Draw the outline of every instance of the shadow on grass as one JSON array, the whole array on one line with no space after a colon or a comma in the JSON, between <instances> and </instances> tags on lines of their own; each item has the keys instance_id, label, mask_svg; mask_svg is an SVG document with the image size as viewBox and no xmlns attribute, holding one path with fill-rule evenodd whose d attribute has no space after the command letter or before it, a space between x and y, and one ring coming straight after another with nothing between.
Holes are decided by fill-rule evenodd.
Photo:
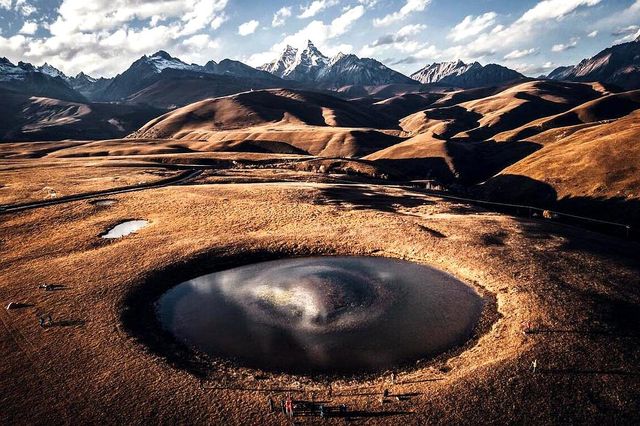
<instances>
[{"instance_id":1,"label":"shadow on grass","mask_svg":"<svg viewBox=\"0 0 640 426\"><path fill-rule=\"evenodd\" d=\"M382 193L378 191L373 191L365 186L337 185L320 188L321 196L319 203L327 205L343 206L350 209L357 210L376 210L384 212L395 212L400 208L410 208L414 207L434 204L434 202L427 199L423 196L417 195L395 195L391 193Z\"/></svg>"},{"instance_id":2,"label":"shadow on grass","mask_svg":"<svg viewBox=\"0 0 640 426\"><path fill-rule=\"evenodd\" d=\"M640 372L633 372L621 370L590 369L581 369L577 368L561 369L549 368L551 369L539 369L538 372L545 374L572 375L610 375L629 376L640 377Z\"/></svg>"},{"instance_id":3,"label":"shadow on grass","mask_svg":"<svg viewBox=\"0 0 640 426\"><path fill-rule=\"evenodd\" d=\"M75 319L77 320L57 320L50 324L49 327L83 327L87 324L85 320L79 320Z\"/></svg>"}]
</instances>

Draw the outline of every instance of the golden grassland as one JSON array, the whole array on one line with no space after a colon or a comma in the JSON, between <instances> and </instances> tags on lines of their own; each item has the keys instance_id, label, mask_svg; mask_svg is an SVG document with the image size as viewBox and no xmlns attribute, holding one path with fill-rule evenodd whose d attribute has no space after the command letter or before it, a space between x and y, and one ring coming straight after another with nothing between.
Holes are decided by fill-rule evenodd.
<instances>
[{"instance_id":1,"label":"golden grassland","mask_svg":"<svg viewBox=\"0 0 640 426\"><path fill-rule=\"evenodd\" d=\"M98 423L287 424L283 415L268 413L267 398L280 399L291 389L296 397L322 399L360 411L362 424L559 423L638 422L639 381L640 256L637 244L547 222L513 218L401 187L365 183L350 184L344 178L318 175L302 165L285 171L272 169L212 170L188 184L109 196L118 202L102 208L85 200L0 216L0 301L26 303L34 306L0 312L0 378L0 417L4 423ZM160 333L148 313L156 296L172 285L202 273L270 258L338 254L370 255L406 259L435 266L474 286L488 301L475 337L464 347L436 359L401 367L395 385L390 382L388 373L358 377L302 377L256 371L184 351ZM99 158L77 160L39 158L12 163L2 160L3 200L33 199L38 186L56 184L64 194L117 185L108 177L117 175L126 182L157 178L147 164L182 163L186 158L168 155L145 156L143 167L127 167ZM126 219L147 219L151 224L136 234L110 242L99 237L106 229ZM384 388L411 398L380 404L379 397ZM45 330L38 325L36 314L51 313L57 324ZM226 159L267 159L259 154L220 154ZM47 293L37 286L54 283L65 288ZM538 364L535 374L530 367L534 359ZM88 166L104 160L102 167Z\"/></svg>"}]
</instances>

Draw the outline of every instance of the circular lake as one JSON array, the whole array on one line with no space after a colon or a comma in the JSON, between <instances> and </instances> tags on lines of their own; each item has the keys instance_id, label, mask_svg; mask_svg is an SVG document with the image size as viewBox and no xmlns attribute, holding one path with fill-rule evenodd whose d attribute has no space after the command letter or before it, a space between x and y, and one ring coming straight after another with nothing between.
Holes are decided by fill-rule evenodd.
<instances>
[{"instance_id":1,"label":"circular lake","mask_svg":"<svg viewBox=\"0 0 640 426\"><path fill-rule=\"evenodd\" d=\"M315 257L288 259L259 263L205 275L177 285L161 296L156 305L157 314L162 326L179 341L197 350L213 356L232 360L243 365L266 370L308 374L313 373L341 374L380 371L409 362L434 356L465 343L472 335L482 311L483 300L472 288L442 271L416 263L377 257Z\"/></svg>"}]
</instances>

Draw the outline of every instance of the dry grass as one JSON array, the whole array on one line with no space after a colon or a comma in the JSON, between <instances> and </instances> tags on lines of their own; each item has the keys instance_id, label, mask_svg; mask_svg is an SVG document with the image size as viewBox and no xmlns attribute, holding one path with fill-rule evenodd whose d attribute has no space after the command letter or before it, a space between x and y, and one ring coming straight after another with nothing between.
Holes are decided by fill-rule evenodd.
<instances>
[{"instance_id":1,"label":"dry grass","mask_svg":"<svg viewBox=\"0 0 640 426\"><path fill-rule=\"evenodd\" d=\"M76 161L63 160L37 161L36 162L14 161L0 165L0 204L24 203L34 201L39 201L87 192L110 189L146 183L175 175L177 171L148 167L135 168L120 166L116 163Z\"/></svg>"},{"instance_id":2,"label":"dry grass","mask_svg":"<svg viewBox=\"0 0 640 426\"><path fill-rule=\"evenodd\" d=\"M393 187L289 182L177 186L118 195L116 204L101 208L82 201L2 217L0 224L0 300L32 303L34 307L0 312L1 404L3 423L75 422L80 423L158 423L285 424L284 416L266 413L267 395L284 396L268 389L300 387L302 397L324 399L368 412L402 411L408 414L366 419L362 422L394 424L511 423L555 423L637 422L640 396L638 338L639 289L638 247L576 229L563 229L550 224L515 219ZM182 277L229 266L230 262L250 262L265 257L315 254L364 254L408 259L436 266L473 285L495 303L498 316L488 316L485 332L460 352L434 362L420 363L400 371L396 385L390 385L387 375L332 380L332 397L327 396L326 380L264 373L216 363L204 380L170 361L170 353L143 344L145 336L128 334L121 320L130 292L142 289L151 295L180 280L170 271L186 273ZM131 218L147 219L152 223L135 235L111 242L100 239L99 234L114 223ZM68 321L68 326L40 329L35 313L51 312L57 321ZM408 401L380 404L377 399L385 387L393 393L415 394ZM46 293L36 287L43 283L64 285L65 289ZM523 335L526 323L540 332ZM537 359L539 372L531 373L528 366ZM137 306L126 311L135 318Z\"/></svg>"}]
</instances>

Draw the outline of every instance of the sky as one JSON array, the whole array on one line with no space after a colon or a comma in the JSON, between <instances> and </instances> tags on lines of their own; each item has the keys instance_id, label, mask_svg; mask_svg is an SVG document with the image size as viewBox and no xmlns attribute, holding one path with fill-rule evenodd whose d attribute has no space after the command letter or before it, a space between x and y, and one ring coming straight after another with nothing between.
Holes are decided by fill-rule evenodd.
<instances>
[{"instance_id":1,"label":"sky","mask_svg":"<svg viewBox=\"0 0 640 426\"><path fill-rule=\"evenodd\" d=\"M81 71L93 76L111 77L121 72L142 55L164 50L188 63L203 64L210 60L235 59L256 67L276 58L286 45L303 48L310 39L327 57L342 52L376 59L405 74L411 74L429 63L457 60L499 63L531 76L547 73L558 66L574 64L611 45L633 40L640 35L640 0L301 0L11 0L0 0L0 55L16 62L20 60L38 65L46 62L73 76Z\"/></svg>"}]
</instances>

